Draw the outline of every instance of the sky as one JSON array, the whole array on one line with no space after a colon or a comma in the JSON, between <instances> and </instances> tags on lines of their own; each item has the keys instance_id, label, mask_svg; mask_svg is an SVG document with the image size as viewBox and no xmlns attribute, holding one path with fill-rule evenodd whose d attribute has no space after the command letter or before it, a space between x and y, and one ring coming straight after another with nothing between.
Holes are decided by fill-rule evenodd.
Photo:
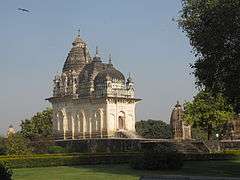
<instances>
[{"instance_id":1,"label":"sky","mask_svg":"<svg viewBox=\"0 0 240 180\"><path fill-rule=\"evenodd\" d=\"M113 65L126 75L131 72L135 85L137 97L143 99L136 107L137 120L155 119L169 122L171 111L178 100L182 103L191 99L196 92L192 70L188 64L193 62L194 57L191 53L191 47L186 36L172 19L177 17L181 8L181 0L84 0L53 0L49 1L37 0L12 0L10 1L0 1L0 88L0 134L5 134L9 125L12 124L17 129L21 121L51 105L44 99L52 95L53 77L57 72L61 72L63 64L71 47L71 44L79 28L81 32L81 38L87 42L90 51L93 57L95 50L98 45L102 60L107 62L108 53L112 53ZM30 13L18 11L18 7L29 9Z\"/></svg>"}]
</instances>

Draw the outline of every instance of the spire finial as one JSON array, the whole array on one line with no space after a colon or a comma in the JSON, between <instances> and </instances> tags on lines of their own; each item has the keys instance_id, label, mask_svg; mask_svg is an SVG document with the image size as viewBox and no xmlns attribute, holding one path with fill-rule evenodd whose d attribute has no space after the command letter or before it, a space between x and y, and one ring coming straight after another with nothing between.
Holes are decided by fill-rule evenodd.
<instances>
[{"instance_id":1,"label":"spire finial","mask_svg":"<svg viewBox=\"0 0 240 180\"><path fill-rule=\"evenodd\" d=\"M110 52L109 57L109 63L111 66L112 62L112 56Z\"/></svg>"},{"instance_id":2,"label":"spire finial","mask_svg":"<svg viewBox=\"0 0 240 180\"><path fill-rule=\"evenodd\" d=\"M127 80L129 82L127 83L132 83L133 82L131 77L131 73L129 71L128 76Z\"/></svg>"},{"instance_id":3,"label":"spire finial","mask_svg":"<svg viewBox=\"0 0 240 180\"><path fill-rule=\"evenodd\" d=\"M96 48L96 52L95 56L98 57L99 55L99 50L97 45Z\"/></svg>"},{"instance_id":4,"label":"spire finial","mask_svg":"<svg viewBox=\"0 0 240 180\"><path fill-rule=\"evenodd\" d=\"M177 105L176 103L175 107L181 107L179 100L177 100Z\"/></svg>"}]
</instances>

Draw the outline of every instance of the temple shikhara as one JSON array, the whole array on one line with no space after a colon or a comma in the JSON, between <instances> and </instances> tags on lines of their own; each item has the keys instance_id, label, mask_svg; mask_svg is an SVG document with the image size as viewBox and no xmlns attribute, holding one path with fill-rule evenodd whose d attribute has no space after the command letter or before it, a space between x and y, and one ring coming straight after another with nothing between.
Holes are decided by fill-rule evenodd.
<instances>
[{"instance_id":1,"label":"temple shikhara","mask_svg":"<svg viewBox=\"0 0 240 180\"><path fill-rule=\"evenodd\" d=\"M172 139L178 140L182 140L191 139L191 126L185 123L183 119L184 110L183 109L179 102L179 100L172 111L171 117L170 120L170 125L172 133Z\"/></svg>"},{"instance_id":2,"label":"temple shikhara","mask_svg":"<svg viewBox=\"0 0 240 180\"><path fill-rule=\"evenodd\" d=\"M72 47L67 57L60 75L55 75L54 82L53 96L46 99L52 104L53 110L53 126L55 134L58 139L71 139L94 138L102 138L115 137L120 135L125 136L134 136L135 132L135 104L141 100L134 97L134 84L130 75L126 80L124 75L113 66L111 55L110 55L107 63L103 62L96 47L96 55L92 58L88 50L87 45L78 34L72 44Z\"/></svg>"}]
</instances>

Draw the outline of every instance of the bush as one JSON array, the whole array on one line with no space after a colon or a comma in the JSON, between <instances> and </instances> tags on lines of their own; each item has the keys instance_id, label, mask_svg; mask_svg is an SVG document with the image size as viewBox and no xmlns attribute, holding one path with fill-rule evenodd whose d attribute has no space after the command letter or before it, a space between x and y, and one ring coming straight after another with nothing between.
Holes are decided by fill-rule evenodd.
<instances>
[{"instance_id":1,"label":"bush","mask_svg":"<svg viewBox=\"0 0 240 180\"><path fill-rule=\"evenodd\" d=\"M227 150L223 151L224 154L233 155L240 155L240 150Z\"/></svg>"},{"instance_id":2,"label":"bush","mask_svg":"<svg viewBox=\"0 0 240 180\"><path fill-rule=\"evenodd\" d=\"M176 153L168 153L160 154L152 153L154 154L150 154L146 155L145 153L142 157L139 157L135 159L131 162L131 167L135 168L133 169L146 170L176 170L180 169L183 165L183 161L182 154Z\"/></svg>"},{"instance_id":3,"label":"bush","mask_svg":"<svg viewBox=\"0 0 240 180\"><path fill-rule=\"evenodd\" d=\"M40 137L36 137L30 141L30 146L32 149L32 153L39 154L44 154L49 153L48 151L50 146L54 146L54 141L51 139L46 138L42 137L38 136Z\"/></svg>"},{"instance_id":4,"label":"bush","mask_svg":"<svg viewBox=\"0 0 240 180\"><path fill-rule=\"evenodd\" d=\"M63 166L93 164L113 164L128 163L132 160L131 159L135 158L140 155L138 154L140 153L133 153L103 154L78 154L72 153L74 154L45 154L26 156L25 155L19 156L0 156L0 163L1 161L8 164L12 168L25 168L40 167L59 166Z\"/></svg>"},{"instance_id":5,"label":"bush","mask_svg":"<svg viewBox=\"0 0 240 180\"><path fill-rule=\"evenodd\" d=\"M140 121L136 122L136 126L135 124L137 134L145 138L152 139L170 139L171 137L171 130L170 125L164 122L165 121L157 120L152 120L150 119L146 121Z\"/></svg>"},{"instance_id":6,"label":"bush","mask_svg":"<svg viewBox=\"0 0 240 180\"><path fill-rule=\"evenodd\" d=\"M0 179L3 180L11 180L12 175L12 171L9 167L2 163L0 163Z\"/></svg>"},{"instance_id":7,"label":"bush","mask_svg":"<svg viewBox=\"0 0 240 180\"><path fill-rule=\"evenodd\" d=\"M131 162L131 166L136 169L157 170L175 170L180 169L183 165L183 155L177 151L176 147L173 143L169 142L160 142L162 143L156 142L142 142L141 145L143 153L143 155L135 159Z\"/></svg>"},{"instance_id":8,"label":"bush","mask_svg":"<svg viewBox=\"0 0 240 180\"><path fill-rule=\"evenodd\" d=\"M31 149L29 146L29 144L28 140L23 137L20 133L15 133L17 134L10 134L7 139L6 145L7 149L7 154L11 155L15 155L30 154L32 150Z\"/></svg>"},{"instance_id":9,"label":"bush","mask_svg":"<svg viewBox=\"0 0 240 180\"><path fill-rule=\"evenodd\" d=\"M5 155L7 152L5 140L4 138L0 136L0 155Z\"/></svg>"},{"instance_id":10,"label":"bush","mask_svg":"<svg viewBox=\"0 0 240 180\"><path fill-rule=\"evenodd\" d=\"M53 154L64 153L65 152L65 148L64 148L60 146L49 146L48 149L48 153Z\"/></svg>"}]
</instances>

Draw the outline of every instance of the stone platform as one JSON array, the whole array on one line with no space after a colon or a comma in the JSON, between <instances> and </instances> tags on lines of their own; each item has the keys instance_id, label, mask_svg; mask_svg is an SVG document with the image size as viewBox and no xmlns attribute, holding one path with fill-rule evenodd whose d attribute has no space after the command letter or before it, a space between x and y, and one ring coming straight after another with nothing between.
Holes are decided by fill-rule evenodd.
<instances>
[{"instance_id":1,"label":"stone platform","mask_svg":"<svg viewBox=\"0 0 240 180\"><path fill-rule=\"evenodd\" d=\"M141 152L143 146L147 145L151 144L150 145L154 146L159 144L167 147L169 146L173 147L179 152L186 154L191 154L208 153L209 151L208 149L203 142L197 141L177 141L169 139L152 139L136 138L132 139L128 138L94 138L90 139L86 139L68 140L56 140L55 143L56 145L64 147L70 152L82 152L80 153L89 152L93 153L100 152L109 152L107 153L116 152Z\"/></svg>"}]
</instances>

